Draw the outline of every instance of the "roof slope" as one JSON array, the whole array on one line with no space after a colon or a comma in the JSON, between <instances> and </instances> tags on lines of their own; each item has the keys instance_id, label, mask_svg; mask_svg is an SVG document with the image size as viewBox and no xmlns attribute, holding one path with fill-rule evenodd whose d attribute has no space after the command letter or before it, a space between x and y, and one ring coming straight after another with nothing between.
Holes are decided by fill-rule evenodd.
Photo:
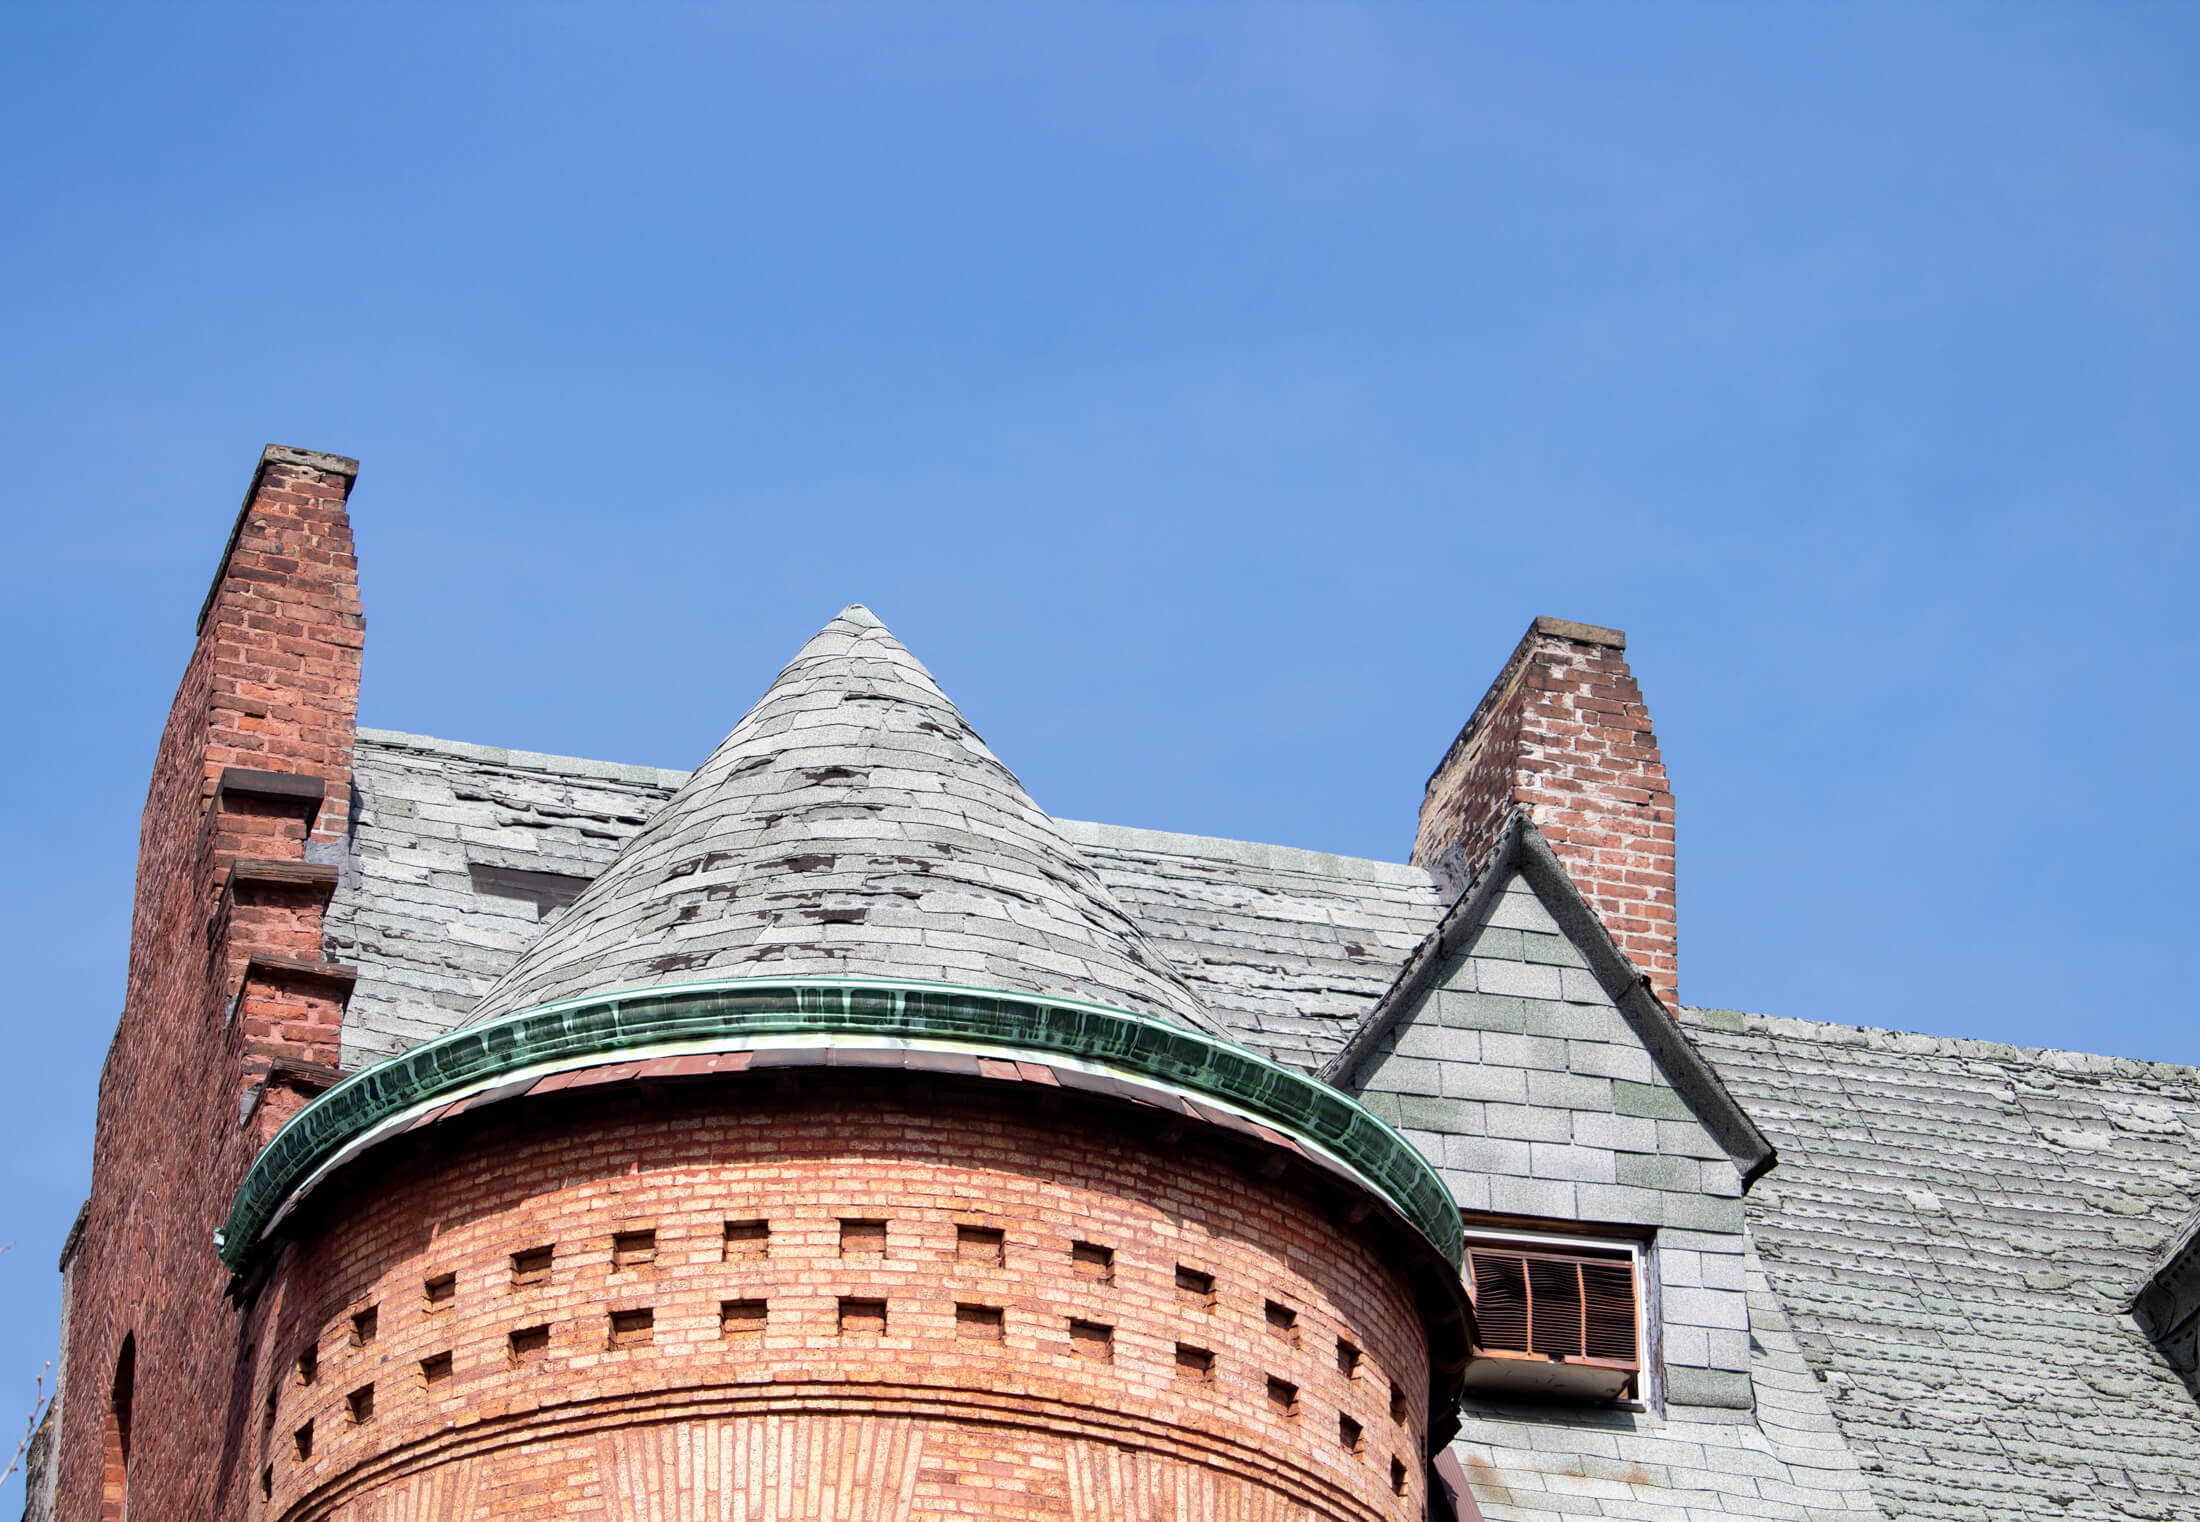
<instances>
[{"instance_id":1,"label":"roof slope","mask_svg":"<svg viewBox=\"0 0 2200 1522\"><path fill-rule=\"evenodd\" d=\"M2200 1517L2200 1407L2124 1309L2184 1216L2200 1182L2200 1073L2186 1067L1712 1011L1688 1011L1692 1034L1779 1149L1782 1162L1747 1198L1747 1216L1770 1279L1849 1439L1887 1512L1899 1517L1984 1519Z\"/></svg>"},{"instance_id":2,"label":"roof slope","mask_svg":"<svg viewBox=\"0 0 2200 1522\"><path fill-rule=\"evenodd\" d=\"M1097 876L979 738L927 672L866 608L851 605L808 642L715 752L604 871L486 993L473 1020L590 993L741 977L846 976L937 981L1105 1004L1215 1031L1221 1027L1108 893Z\"/></svg>"},{"instance_id":3,"label":"roof slope","mask_svg":"<svg viewBox=\"0 0 2200 1522\"><path fill-rule=\"evenodd\" d=\"M1237 1039L1290 1066L1314 1071L1336 1054L1396 976L1400 964L1439 920L1446 906L1432 874L1418 867L1281 847L1065 820L1060 827L1119 901Z\"/></svg>"},{"instance_id":4,"label":"roof slope","mask_svg":"<svg viewBox=\"0 0 2200 1522\"><path fill-rule=\"evenodd\" d=\"M343 1016L341 1064L347 1072L400 1053L459 1024L493 983L562 911L557 904L578 894L686 781L688 773L596 762L361 728L354 751L354 802L339 883L323 922L327 957L359 967L360 977Z\"/></svg>"}]
</instances>

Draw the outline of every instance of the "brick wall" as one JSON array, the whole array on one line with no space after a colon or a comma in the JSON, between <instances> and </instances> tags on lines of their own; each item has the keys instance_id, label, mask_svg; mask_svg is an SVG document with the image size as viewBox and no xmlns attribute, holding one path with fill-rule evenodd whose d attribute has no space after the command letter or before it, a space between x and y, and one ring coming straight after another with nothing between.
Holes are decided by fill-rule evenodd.
<instances>
[{"instance_id":1,"label":"brick wall","mask_svg":"<svg viewBox=\"0 0 2200 1522\"><path fill-rule=\"evenodd\" d=\"M1190 1135L1161 1146L1150 1119L973 1084L806 1072L797 1082L760 1075L625 1097L533 1098L439 1127L412 1158L369 1158L298 1221L259 1309L246 1467L283 1517L620 1517L951 1518L1419 1519L1428 1354L1410 1290L1374 1240ZM1295 1390L1293 1409L1278 1409L1271 1380Z\"/></svg>"},{"instance_id":2,"label":"brick wall","mask_svg":"<svg viewBox=\"0 0 2200 1522\"><path fill-rule=\"evenodd\" d=\"M343 834L362 633L346 501L357 466L344 458L271 446L262 457L199 619L196 641L158 750L144 813L125 1002L101 1080L91 1197L69 1276L69 1389L58 1446L57 1512L71 1521L119 1514L125 1485L132 1518L217 1518L242 1500L223 1492L214 1455L234 1422L241 1329L209 1237L271 1122L324 1080L335 1055L346 973L321 961L320 919L335 873L308 861L309 841ZM135 1348L127 1474L121 1472L111 1390L125 1340Z\"/></svg>"},{"instance_id":3,"label":"brick wall","mask_svg":"<svg viewBox=\"0 0 2200 1522\"><path fill-rule=\"evenodd\" d=\"M1625 636L1620 631L1538 617L1427 784L1412 859L1463 887L1498 839L1507 817L1526 809L1612 936L1669 1007L1678 1007L1674 802L1646 706L1624 656Z\"/></svg>"}]
</instances>

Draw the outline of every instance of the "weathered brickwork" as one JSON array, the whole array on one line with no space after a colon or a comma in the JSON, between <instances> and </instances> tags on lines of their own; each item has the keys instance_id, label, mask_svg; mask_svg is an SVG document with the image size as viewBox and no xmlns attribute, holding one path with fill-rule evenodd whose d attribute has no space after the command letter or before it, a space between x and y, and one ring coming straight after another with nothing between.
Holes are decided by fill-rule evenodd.
<instances>
[{"instance_id":1,"label":"weathered brickwork","mask_svg":"<svg viewBox=\"0 0 2200 1522\"><path fill-rule=\"evenodd\" d=\"M242 1464L267 1484L266 1516L680 1516L739 1497L739 1517L1127 1517L1169 1498L1200 1503L1180 1514L1234 1518L1420 1518L1427 1349L1410 1293L1370 1240L1191 1138L1160 1148L1101 1110L1004 1098L998 1087L805 1076L792 1093L761 1077L631 1099L529 1100L431 1143L427 1157L361 1171L335 1192L344 1203L299 1224L256 1313L252 1439ZM430 1493L448 1512L403 1510Z\"/></svg>"},{"instance_id":2,"label":"weathered brickwork","mask_svg":"<svg viewBox=\"0 0 2200 1522\"><path fill-rule=\"evenodd\" d=\"M322 961L319 922L336 874L307 860L310 842L343 834L362 631L345 500L356 468L349 460L271 447L262 461L200 619L199 635L157 754L143 824L127 993L101 1085L92 1193L70 1271L70 1392L63 1412L55 1506L62 1517L217 1517L226 1501L208 1454L219 1446L238 1353L238 1325L207 1237L268 1127L316 1087L334 1061L347 973ZM125 1410L112 1397L125 1346L133 1352Z\"/></svg>"},{"instance_id":3,"label":"weathered brickwork","mask_svg":"<svg viewBox=\"0 0 2200 1522\"><path fill-rule=\"evenodd\" d=\"M1624 656L1625 636L1618 631L1538 617L1428 782L1411 860L1448 878L1456 892L1476 872L1513 812L1526 809L1613 937L1669 1007L1678 1006L1674 800L1646 706Z\"/></svg>"}]
</instances>

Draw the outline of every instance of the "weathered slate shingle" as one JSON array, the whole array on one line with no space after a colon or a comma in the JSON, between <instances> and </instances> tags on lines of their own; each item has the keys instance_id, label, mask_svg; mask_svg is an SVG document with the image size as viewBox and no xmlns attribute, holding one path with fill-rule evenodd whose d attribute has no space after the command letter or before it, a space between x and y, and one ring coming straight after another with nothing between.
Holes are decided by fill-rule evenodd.
<instances>
[{"instance_id":1,"label":"weathered slate shingle","mask_svg":"<svg viewBox=\"0 0 2200 1522\"><path fill-rule=\"evenodd\" d=\"M1893 1517L2009 1522L2054 1517L2113 1519L2200 1517L2200 1407L2126 1311L2126 1304L2185 1217L2200 1181L2200 1073L2185 1067L1711 1011L1690 1011L1691 1032L1780 1150L1781 1164L1747 1198L1749 1225L1770 1281L1883 1508Z\"/></svg>"},{"instance_id":2,"label":"weathered slate shingle","mask_svg":"<svg viewBox=\"0 0 2200 1522\"><path fill-rule=\"evenodd\" d=\"M868 610L851 606L814 636L716 750L585 891L491 987L472 1017L478 1020L580 994L734 978L821 975L907 979L1017 991L1107 1004L1214 1030L1217 1022L916 660Z\"/></svg>"}]
</instances>

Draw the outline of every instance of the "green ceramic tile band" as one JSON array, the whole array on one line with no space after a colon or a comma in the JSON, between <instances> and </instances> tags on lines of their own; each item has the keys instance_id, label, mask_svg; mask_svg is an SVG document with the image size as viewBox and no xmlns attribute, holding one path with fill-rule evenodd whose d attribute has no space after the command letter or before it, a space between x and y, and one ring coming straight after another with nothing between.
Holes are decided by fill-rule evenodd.
<instances>
[{"instance_id":1,"label":"green ceramic tile band","mask_svg":"<svg viewBox=\"0 0 2200 1522\"><path fill-rule=\"evenodd\" d=\"M242 1272L283 1203L351 1142L395 1117L526 1069L670 1045L738 1050L756 1040L808 1035L947 1042L1031 1059L1066 1058L1228 1105L1343 1162L1402 1212L1455 1267L1462 1259L1460 1212L1441 1179L1409 1142L1347 1095L1245 1049L1191 1028L1108 1007L991 990L868 980L727 980L591 995L464 1026L361 1071L321 1094L288 1122L257 1157L215 1242L232 1272Z\"/></svg>"}]
</instances>

